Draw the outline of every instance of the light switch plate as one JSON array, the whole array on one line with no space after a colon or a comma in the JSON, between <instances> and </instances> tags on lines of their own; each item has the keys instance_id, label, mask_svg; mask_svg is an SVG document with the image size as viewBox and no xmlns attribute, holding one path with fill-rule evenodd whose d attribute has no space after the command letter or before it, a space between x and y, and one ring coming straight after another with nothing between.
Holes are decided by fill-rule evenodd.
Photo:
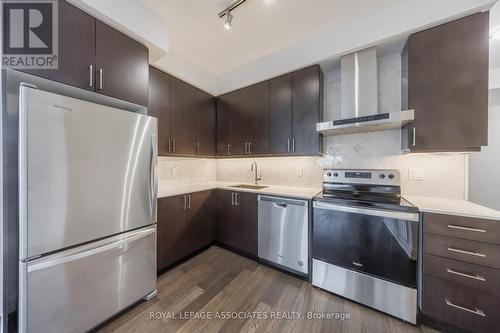
<instances>
[{"instance_id":1,"label":"light switch plate","mask_svg":"<svg viewBox=\"0 0 500 333\"><path fill-rule=\"evenodd\" d=\"M408 176L409 180L413 180L422 181L425 179L425 169L423 168L410 168L409 170L409 174Z\"/></svg>"}]
</instances>

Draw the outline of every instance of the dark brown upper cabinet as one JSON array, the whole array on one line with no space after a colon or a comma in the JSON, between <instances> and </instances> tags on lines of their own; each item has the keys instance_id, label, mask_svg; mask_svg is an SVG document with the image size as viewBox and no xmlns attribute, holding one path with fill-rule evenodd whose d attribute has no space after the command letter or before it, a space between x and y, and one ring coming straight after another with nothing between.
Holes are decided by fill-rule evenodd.
<instances>
[{"instance_id":1,"label":"dark brown upper cabinet","mask_svg":"<svg viewBox=\"0 0 500 333\"><path fill-rule=\"evenodd\" d=\"M269 87L270 85L269 80L261 83L248 87L248 104L245 115L246 131L247 129L245 144L246 154L251 155L255 154L258 155L269 154L269 93L270 95Z\"/></svg>"},{"instance_id":2,"label":"dark brown upper cabinet","mask_svg":"<svg viewBox=\"0 0 500 333\"><path fill-rule=\"evenodd\" d=\"M315 155L321 153L321 137L316 130L316 123L320 122L322 118L322 83L323 79L321 70L319 66L315 65L271 80L270 87L270 139L271 153L278 154Z\"/></svg>"},{"instance_id":3,"label":"dark brown upper cabinet","mask_svg":"<svg viewBox=\"0 0 500 333\"><path fill-rule=\"evenodd\" d=\"M322 106L322 75L320 67L316 65L267 81L220 96L217 100L217 136L218 156L279 155L316 155L321 153L321 137L316 131L316 123L321 122Z\"/></svg>"},{"instance_id":4,"label":"dark brown upper cabinet","mask_svg":"<svg viewBox=\"0 0 500 333\"><path fill-rule=\"evenodd\" d=\"M215 141L216 135L215 131L216 127L215 98L202 90L196 89L195 94L196 108L195 106L196 114L194 118L196 129L196 136L195 141L196 155L205 156L215 156Z\"/></svg>"},{"instance_id":5,"label":"dark brown upper cabinet","mask_svg":"<svg viewBox=\"0 0 500 333\"><path fill-rule=\"evenodd\" d=\"M147 105L148 100L148 49L143 45L100 21L96 20L96 36L95 40L96 60L96 83L97 91L103 94L138 104L143 105Z\"/></svg>"},{"instance_id":6,"label":"dark brown upper cabinet","mask_svg":"<svg viewBox=\"0 0 500 333\"><path fill-rule=\"evenodd\" d=\"M151 66L149 67L149 81L148 104L148 115L158 118L158 153L161 157L169 154L171 149L170 116L170 76L167 74Z\"/></svg>"},{"instance_id":7,"label":"dark brown upper cabinet","mask_svg":"<svg viewBox=\"0 0 500 333\"><path fill-rule=\"evenodd\" d=\"M58 69L54 70L26 70L26 72L62 83L93 91L116 98L142 105L147 105L148 99L148 50L145 46L116 30L110 27L65 1L59 0L58 5L59 16L58 45L59 50Z\"/></svg>"},{"instance_id":8,"label":"dark brown upper cabinet","mask_svg":"<svg viewBox=\"0 0 500 333\"><path fill-rule=\"evenodd\" d=\"M58 39L58 69L42 70L24 70L28 73L66 84L93 91L95 90L94 72L95 64L95 26L96 22L95 18L89 15L65 1L58 1Z\"/></svg>"},{"instance_id":9,"label":"dark brown upper cabinet","mask_svg":"<svg viewBox=\"0 0 500 333\"><path fill-rule=\"evenodd\" d=\"M158 152L160 156L176 155L189 156L215 156L215 129L216 125L215 98L209 94L194 87L155 68L150 66L149 73L148 115L158 118Z\"/></svg>"},{"instance_id":10,"label":"dark brown upper cabinet","mask_svg":"<svg viewBox=\"0 0 500 333\"><path fill-rule=\"evenodd\" d=\"M246 120L248 113L248 89L241 89L236 91L228 93L217 98L217 150L219 156L245 155L247 150L248 126Z\"/></svg>"},{"instance_id":11,"label":"dark brown upper cabinet","mask_svg":"<svg viewBox=\"0 0 500 333\"><path fill-rule=\"evenodd\" d=\"M195 88L192 86L172 76L170 88L171 118L172 123L171 127L172 139L172 153L183 155L195 155L196 151L196 141L195 137L196 133L196 118L198 111L194 109L195 103Z\"/></svg>"},{"instance_id":12,"label":"dark brown upper cabinet","mask_svg":"<svg viewBox=\"0 0 500 333\"><path fill-rule=\"evenodd\" d=\"M403 149L416 152L474 151L487 144L488 128L488 72L489 50L489 12L476 14L417 33L410 36L403 52L402 63L402 108L415 110L415 120L403 129Z\"/></svg>"},{"instance_id":13,"label":"dark brown upper cabinet","mask_svg":"<svg viewBox=\"0 0 500 333\"><path fill-rule=\"evenodd\" d=\"M289 153L291 149L292 127L292 74L288 74L271 80L270 83L270 129L270 151L275 154L285 154Z\"/></svg>"},{"instance_id":14,"label":"dark brown upper cabinet","mask_svg":"<svg viewBox=\"0 0 500 333\"><path fill-rule=\"evenodd\" d=\"M293 154L308 155L315 155L321 152L321 146L322 139L316 130L316 124L322 121L322 105L323 101L322 97L323 83L323 79L321 70L319 66L312 66L292 73L292 145L291 149Z\"/></svg>"}]
</instances>

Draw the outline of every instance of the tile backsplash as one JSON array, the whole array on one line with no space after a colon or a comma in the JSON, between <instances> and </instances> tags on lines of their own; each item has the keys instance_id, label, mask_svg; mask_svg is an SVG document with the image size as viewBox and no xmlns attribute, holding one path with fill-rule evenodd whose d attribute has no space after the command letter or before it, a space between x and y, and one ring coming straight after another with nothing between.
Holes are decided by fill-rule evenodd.
<instances>
[{"instance_id":1,"label":"tile backsplash","mask_svg":"<svg viewBox=\"0 0 500 333\"><path fill-rule=\"evenodd\" d=\"M255 175L251 168L252 161L257 161L259 175L262 175L262 179L259 183L271 185L279 185L303 187L321 187L322 175L322 167L318 162L319 158L315 157L268 157L264 158L250 158L218 159L216 171L218 181L231 181L247 183L253 183Z\"/></svg>"},{"instance_id":2,"label":"tile backsplash","mask_svg":"<svg viewBox=\"0 0 500 333\"><path fill-rule=\"evenodd\" d=\"M176 157L159 157L158 162L159 180L164 184L170 183L175 184L207 182L214 181L216 180L216 161L212 159L188 158Z\"/></svg>"}]
</instances>

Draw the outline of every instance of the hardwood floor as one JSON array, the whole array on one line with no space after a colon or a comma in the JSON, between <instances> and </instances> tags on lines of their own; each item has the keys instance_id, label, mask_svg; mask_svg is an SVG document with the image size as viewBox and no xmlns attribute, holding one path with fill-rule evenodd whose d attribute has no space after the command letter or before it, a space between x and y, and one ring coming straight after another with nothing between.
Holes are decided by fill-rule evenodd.
<instances>
[{"instance_id":1,"label":"hardwood floor","mask_svg":"<svg viewBox=\"0 0 500 333\"><path fill-rule=\"evenodd\" d=\"M416 327L316 288L306 282L262 265L213 245L206 251L158 277L158 295L148 302L140 303L99 328L100 332L290 332L380 333L440 333L427 327ZM307 319L308 312L321 313L350 313L350 319L341 320L329 319ZM254 317L229 319L222 316L230 316L235 313ZM211 319L194 318L203 315L211 316ZM289 319L278 317L288 315ZM298 315L304 318L297 319Z\"/></svg>"}]
</instances>

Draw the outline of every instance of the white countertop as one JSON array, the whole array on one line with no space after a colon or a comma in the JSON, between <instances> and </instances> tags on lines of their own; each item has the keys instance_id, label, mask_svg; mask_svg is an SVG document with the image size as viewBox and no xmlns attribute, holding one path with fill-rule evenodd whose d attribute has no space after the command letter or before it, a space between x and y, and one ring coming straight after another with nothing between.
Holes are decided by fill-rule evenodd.
<instances>
[{"instance_id":1,"label":"white countertop","mask_svg":"<svg viewBox=\"0 0 500 333\"><path fill-rule=\"evenodd\" d=\"M464 200L449 199L432 197L403 195L404 199L405 199L415 206L419 208L420 211L427 212L462 216L467 217L487 219L500 220L500 211L492 209Z\"/></svg>"},{"instance_id":2,"label":"white countertop","mask_svg":"<svg viewBox=\"0 0 500 333\"><path fill-rule=\"evenodd\" d=\"M321 188L317 188L297 187L272 185L258 184L267 187L262 189L257 190L231 187L232 186L242 184L238 182L208 182L184 184L175 184L160 181L158 185L158 198L166 197L209 190L218 189L255 193L260 194L280 196L303 199L311 199L316 195L321 192Z\"/></svg>"}]
</instances>

